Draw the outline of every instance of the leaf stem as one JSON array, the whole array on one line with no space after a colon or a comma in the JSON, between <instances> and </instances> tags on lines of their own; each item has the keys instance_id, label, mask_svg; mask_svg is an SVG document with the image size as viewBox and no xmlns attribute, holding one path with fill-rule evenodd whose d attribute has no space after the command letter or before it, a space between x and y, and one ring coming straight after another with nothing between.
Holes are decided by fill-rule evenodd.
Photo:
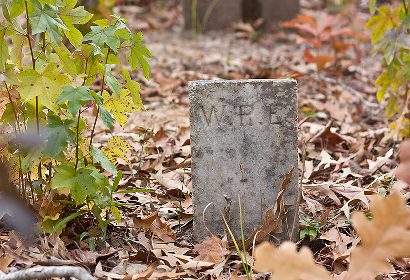
<instances>
[{"instance_id":1,"label":"leaf stem","mask_svg":"<svg viewBox=\"0 0 410 280\"><path fill-rule=\"evenodd\" d=\"M15 118L16 124L15 129L15 133L17 137L17 133L20 132L20 128L19 123L17 112L13 102L11 94L6 82L4 80L4 83L9 100L12 108L13 114Z\"/></svg>"},{"instance_id":2,"label":"leaf stem","mask_svg":"<svg viewBox=\"0 0 410 280\"><path fill-rule=\"evenodd\" d=\"M406 15L408 14L408 9L406 4L406 0L402 0L403 6L404 6L404 10Z\"/></svg>"},{"instance_id":3,"label":"leaf stem","mask_svg":"<svg viewBox=\"0 0 410 280\"><path fill-rule=\"evenodd\" d=\"M78 112L77 124L76 133L76 150L75 154L76 154L75 173L77 170L79 159L79 129L80 121L81 111L81 107Z\"/></svg>"},{"instance_id":4,"label":"leaf stem","mask_svg":"<svg viewBox=\"0 0 410 280\"><path fill-rule=\"evenodd\" d=\"M100 110L98 104L97 106L97 110L93 125L90 137L90 141L89 146L91 152L92 143L95 131L96 123L98 119L99 113ZM101 96L102 94L104 89L105 79L105 67L104 68L104 74L102 78L102 81L100 91ZM108 48L106 57L105 61L105 65L107 64L108 58L110 53L110 49Z\"/></svg>"},{"instance_id":5,"label":"leaf stem","mask_svg":"<svg viewBox=\"0 0 410 280\"><path fill-rule=\"evenodd\" d=\"M31 24L30 26L28 7L27 1L25 1L25 6L27 26L27 32L26 36L28 40L30 51L32 63L32 66L33 70L36 70L36 60L34 56L33 48L30 36L31 30ZM37 134L40 135L39 120L39 99L37 95L35 98L35 106L36 124ZM38 166L38 174L39 178L42 178L41 163L41 161Z\"/></svg>"},{"instance_id":6,"label":"leaf stem","mask_svg":"<svg viewBox=\"0 0 410 280\"><path fill-rule=\"evenodd\" d=\"M28 40L30 51L32 63L33 70L37 69L36 68L36 62L33 51L33 47L31 41L30 34L31 28L29 19L28 6L27 1L25 1L26 18L27 24L27 32L26 36Z\"/></svg>"}]
</instances>

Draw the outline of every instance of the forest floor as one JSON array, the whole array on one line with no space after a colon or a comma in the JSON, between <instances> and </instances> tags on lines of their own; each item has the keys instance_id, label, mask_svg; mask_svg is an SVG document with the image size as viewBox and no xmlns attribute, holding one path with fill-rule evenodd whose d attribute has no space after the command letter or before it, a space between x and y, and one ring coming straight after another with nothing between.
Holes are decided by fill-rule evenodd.
<instances>
[{"instance_id":1,"label":"forest floor","mask_svg":"<svg viewBox=\"0 0 410 280\"><path fill-rule=\"evenodd\" d=\"M5 253L0 256L0 270L5 271L40 265L60 264L79 265L90 270L95 277L117 279L182 279L244 279L241 262L235 250L217 247L222 243L208 243L208 247L194 246L191 236L193 216L190 175L191 155L189 137L189 108L187 88L188 81L203 79L264 79L292 77L298 80L299 134L299 165L303 188L303 199L300 210L300 227L306 235L298 244L310 247L316 260L336 276L344 272L348 267L350 250L359 242L349 220L354 210L367 210L372 196L389 192L393 188L410 197L408 186L394 183L393 169L397 166L397 144L390 136L384 116L384 107L376 102L374 82L380 71L380 59L371 56L371 47L364 25L369 16L366 9L351 7L335 16L312 5L301 12L317 22L319 31L330 34L347 29L352 32L342 41L345 45L336 51L330 40L320 39L320 48L312 48L311 43L290 30L276 26L263 32L256 31L250 24L238 24L229 29L195 36L182 28L182 10L173 0L161 5L154 2L144 7L130 5L119 8L133 29L144 31L144 40L154 56L151 60L151 79L145 80L140 73L132 73L141 84L145 110L133 114L125 128L116 127L113 134L125 136L133 149L129 157L131 164L118 162L124 174L119 188L149 188L153 193L116 194L118 201L130 203L132 207L123 209L123 222L109 225L106 234L106 243L101 250L90 251L86 243L75 238L82 232L78 224L70 225L61 238L51 236L42 238L42 243L27 247L15 232L2 232L0 243ZM388 279L401 279L409 272L410 262L395 263L396 272ZM102 124L97 129L95 142L104 143L110 136ZM263 274L255 274L255 278L264 279ZM322 27L332 26L331 30Z\"/></svg>"}]
</instances>

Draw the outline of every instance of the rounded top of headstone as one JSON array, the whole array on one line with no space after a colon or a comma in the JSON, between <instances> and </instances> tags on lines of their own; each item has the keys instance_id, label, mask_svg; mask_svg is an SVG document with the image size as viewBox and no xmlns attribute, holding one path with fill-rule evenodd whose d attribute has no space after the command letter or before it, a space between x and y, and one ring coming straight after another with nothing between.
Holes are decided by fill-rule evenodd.
<instances>
[{"instance_id":1,"label":"rounded top of headstone","mask_svg":"<svg viewBox=\"0 0 410 280\"><path fill-rule=\"evenodd\" d=\"M221 79L209 80L199 80L189 81L188 84L189 87L194 87L204 85L210 86L208 85L213 84L259 84L264 83L285 84L297 84L297 80L290 78L285 78L283 79L253 79L231 80L225 80Z\"/></svg>"}]
</instances>

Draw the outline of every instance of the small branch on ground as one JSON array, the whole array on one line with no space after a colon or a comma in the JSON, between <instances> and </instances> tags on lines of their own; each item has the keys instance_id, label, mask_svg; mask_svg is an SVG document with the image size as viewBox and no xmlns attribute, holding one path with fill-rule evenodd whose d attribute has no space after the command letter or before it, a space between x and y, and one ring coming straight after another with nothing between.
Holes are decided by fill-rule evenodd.
<instances>
[{"instance_id":1,"label":"small branch on ground","mask_svg":"<svg viewBox=\"0 0 410 280\"><path fill-rule=\"evenodd\" d=\"M63 266L50 266L46 267L40 266L35 267L5 274L0 274L0 280L12 280L45 279L53 277L63 277L68 279L71 277L75 278L79 280L95 280L95 278L85 269L81 267Z\"/></svg>"}]
</instances>

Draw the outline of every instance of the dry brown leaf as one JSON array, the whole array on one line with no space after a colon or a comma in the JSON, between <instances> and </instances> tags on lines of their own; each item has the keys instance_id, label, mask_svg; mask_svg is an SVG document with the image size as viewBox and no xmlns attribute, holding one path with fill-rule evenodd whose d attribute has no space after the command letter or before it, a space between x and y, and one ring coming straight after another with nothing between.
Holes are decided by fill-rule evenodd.
<instances>
[{"instance_id":1,"label":"dry brown leaf","mask_svg":"<svg viewBox=\"0 0 410 280\"><path fill-rule=\"evenodd\" d=\"M298 253L297 248L295 244L291 242L284 242L281 246L277 248L273 245L267 242L265 242L255 248L255 264L254 269L260 272L272 272L270 280L309 280L313 279L318 280L330 280L331 278L329 273L322 267L314 262L313 256L310 250L306 247L302 247Z\"/></svg>"},{"instance_id":2,"label":"dry brown leaf","mask_svg":"<svg viewBox=\"0 0 410 280\"><path fill-rule=\"evenodd\" d=\"M352 280L374 279L375 276L382 273L395 272L392 266L386 259L406 257L410 256L410 211L406 204L402 195L396 192L385 198L377 197L371 202L370 207L373 215L373 219L369 220L364 213L357 212L352 215L353 225L362 241L361 245L353 250L351 256L351 262L347 279Z\"/></svg>"},{"instance_id":3,"label":"dry brown leaf","mask_svg":"<svg viewBox=\"0 0 410 280\"><path fill-rule=\"evenodd\" d=\"M166 224L162 222L159 216L157 210L148 216L143 218L135 216L133 216L134 228L137 233L142 230L146 232L151 232L153 233L164 242L174 242L176 239L176 235L174 231Z\"/></svg>"},{"instance_id":4,"label":"dry brown leaf","mask_svg":"<svg viewBox=\"0 0 410 280\"><path fill-rule=\"evenodd\" d=\"M227 248L228 244L219 238L215 236L211 236L206 238L203 242L194 246L194 250L200 254L194 260L209 262L213 263L218 264L224 261L226 256L229 254L229 250Z\"/></svg>"},{"instance_id":5,"label":"dry brown leaf","mask_svg":"<svg viewBox=\"0 0 410 280\"><path fill-rule=\"evenodd\" d=\"M158 265L158 263L152 263L146 270L138 274L134 275L128 275L123 278L123 280L144 280L150 277L155 271Z\"/></svg>"},{"instance_id":6,"label":"dry brown leaf","mask_svg":"<svg viewBox=\"0 0 410 280\"><path fill-rule=\"evenodd\" d=\"M400 164L395 172L397 179L401 180L407 183L408 184L410 184L410 140L408 140L401 143L400 148L399 155L401 163Z\"/></svg>"},{"instance_id":7,"label":"dry brown leaf","mask_svg":"<svg viewBox=\"0 0 410 280\"><path fill-rule=\"evenodd\" d=\"M157 217L157 219L153 222L152 226L152 230L157 236L159 238L163 241L166 242L174 242L176 239L176 234L167 224L163 223L159 217Z\"/></svg>"}]
</instances>

